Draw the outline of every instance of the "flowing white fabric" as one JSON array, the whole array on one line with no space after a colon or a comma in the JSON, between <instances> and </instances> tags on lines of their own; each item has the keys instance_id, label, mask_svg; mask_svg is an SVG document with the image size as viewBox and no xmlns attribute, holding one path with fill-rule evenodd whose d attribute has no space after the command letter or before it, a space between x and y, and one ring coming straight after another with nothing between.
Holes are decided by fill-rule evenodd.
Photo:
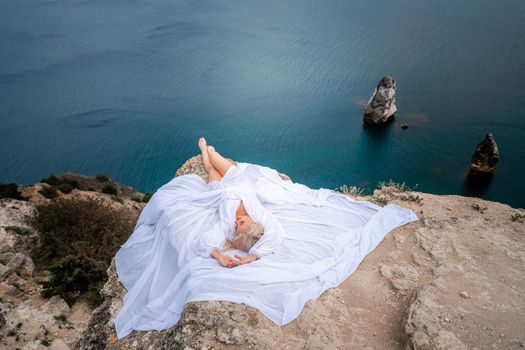
<instances>
[{"instance_id":1,"label":"flowing white fabric","mask_svg":"<svg viewBox=\"0 0 525 350\"><path fill-rule=\"evenodd\" d=\"M323 188L313 189L301 184L281 179L276 170L255 164L239 162L236 166L230 167L221 181L206 182L195 173L176 177L156 191L141 213L132 234L116 255L117 275L127 289L122 308L115 319L115 326L118 338L122 338L134 330L162 330L176 325L180 318L185 304L190 301L219 300L242 303L256 308L278 325L284 325L297 318L308 300L317 298L328 288L336 287L354 271L366 255L393 229L418 219L414 211L391 204L382 207L367 201L358 201L340 193ZM223 267L209 255L215 247L220 248L226 238L233 239L235 215L241 200L248 214L265 228L264 236L252 247L249 253L259 255L259 260L232 268ZM224 253L231 257L235 254L249 255L239 250L231 250Z\"/></svg>"}]
</instances>

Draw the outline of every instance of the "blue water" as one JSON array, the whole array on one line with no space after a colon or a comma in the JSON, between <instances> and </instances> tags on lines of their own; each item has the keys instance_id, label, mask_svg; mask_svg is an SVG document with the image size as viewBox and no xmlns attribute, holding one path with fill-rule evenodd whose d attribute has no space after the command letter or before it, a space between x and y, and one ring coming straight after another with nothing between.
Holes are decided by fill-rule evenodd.
<instances>
[{"instance_id":1,"label":"blue water","mask_svg":"<svg viewBox=\"0 0 525 350\"><path fill-rule=\"evenodd\" d=\"M521 0L373 1L166 1L66 1L6 0L0 12L0 182L34 183L49 175L72 171L90 175L106 174L141 191L153 191L171 179L185 160L198 153L197 140L202 134L220 153L237 160L270 166L313 188L335 188L344 184L374 189L379 181L393 179L428 193L472 195L525 208L525 67L525 2ZM380 129L363 128L362 119L363 105L385 73L397 80L398 111L395 122ZM490 130L494 135L502 156L493 180L479 189L465 184L465 177L474 148ZM406 122L411 126L403 131L397 123Z\"/></svg>"}]
</instances>

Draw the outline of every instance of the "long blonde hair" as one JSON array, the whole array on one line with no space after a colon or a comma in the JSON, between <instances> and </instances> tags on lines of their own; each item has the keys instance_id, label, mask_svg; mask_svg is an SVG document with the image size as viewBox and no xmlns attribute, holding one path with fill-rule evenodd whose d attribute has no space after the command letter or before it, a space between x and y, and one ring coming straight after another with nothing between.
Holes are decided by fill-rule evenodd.
<instances>
[{"instance_id":1,"label":"long blonde hair","mask_svg":"<svg viewBox=\"0 0 525 350\"><path fill-rule=\"evenodd\" d=\"M232 249L239 249L248 252L253 245L263 236L264 232L264 227L259 224L254 222L250 225L250 229L246 232L239 233L235 239L236 240L226 240L223 250L223 252Z\"/></svg>"}]
</instances>

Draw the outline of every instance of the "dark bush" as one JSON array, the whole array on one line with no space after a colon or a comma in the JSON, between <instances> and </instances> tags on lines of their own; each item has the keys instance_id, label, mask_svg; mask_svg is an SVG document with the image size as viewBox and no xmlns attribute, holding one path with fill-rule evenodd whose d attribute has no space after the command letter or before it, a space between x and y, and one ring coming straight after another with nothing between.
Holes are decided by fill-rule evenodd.
<instances>
[{"instance_id":1,"label":"dark bush","mask_svg":"<svg viewBox=\"0 0 525 350\"><path fill-rule=\"evenodd\" d=\"M57 189L62 192L68 194L66 193L70 193L73 189L73 186L71 184L67 183L62 183L58 185L57 184L56 189Z\"/></svg>"},{"instance_id":2,"label":"dark bush","mask_svg":"<svg viewBox=\"0 0 525 350\"><path fill-rule=\"evenodd\" d=\"M152 192L146 192L143 197L142 201L146 203L149 201L153 194Z\"/></svg>"},{"instance_id":3,"label":"dark bush","mask_svg":"<svg viewBox=\"0 0 525 350\"><path fill-rule=\"evenodd\" d=\"M102 190L102 193L114 195L117 195L117 189L115 185L113 184L108 184L104 186Z\"/></svg>"},{"instance_id":4,"label":"dark bush","mask_svg":"<svg viewBox=\"0 0 525 350\"><path fill-rule=\"evenodd\" d=\"M96 180L98 180L100 182L105 182L109 181L109 177L105 175L101 174L97 174L99 175L96 175Z\"/></svg>"},{"instance_id":5,"label":"dark bush","mask_svg":"<svg viewBox=\"0 0 525 350\"><path fill-rule=\"evenodd\" d=\"M139 197L135 196L130 198L132 199L130 200L140 203L142 202L142 199Z\"/></svg>"},{"instance_id":6,"label":"dark bush","mask_svg":"<svg viewBox=\"0 0 525 350\"><path fill-rule=\"evenodd\" d=\"M112 194L111 199L122 204L124 203L124 200L121 198L115 195L113 195Z\"/></svg>"},{"instance_id":7,"label":"dark bush","mask_svg":"<svg viewBox=\"0 0 525 350\"><path fill-rule=\"evenodd\" d=\"M71 185L72 188L79 188L79 184L77 180L60 177L56 177L55 175L51 175L46 178L41 180L40 182L46 183L53 186L58 186L62 184L67 184Z\"/></svg>"},{"instance_id":8,"label":"dark bush","mask_svg":"<svg viewBox=\"0 0 525 350\"><path fill-rule=\"evenodd\" d=\"M93 187L89 187L88 186L87 191L95 191L96 193L96 189L92 188Z\"/></svg>"},{"instance_id":9,"label":"dark bush","mask_svg":"<svg viewBox=\"0 0 525 350\"><path fill-rule=\"evenodd\" d=\"M49 199L52 199L58 197L58 195L59 195L54 186L46 186L41 189L41 190L37 191L42 194L45 197Z\"/></svg>"},{"instance_id":10,"label":"dark bush","mask_svg":"<svg viewBox=\"0 0 525 350\"><path fill-rule=\"evenodd\" d=\"M48 298L54 295L59 295L71 306L81 294L90 294L91 298L90 305L95 308L101 302L100 297L94 300L92 294L99 295L98 291L102 288L104 282L107 277L105 264L82 256L67 255L45 269L50 271L53 275L51 279L43 284L42 296Z\"/></svg>"},{"instance_id":11,"label":"dark bush","mask_svg":"<svg viewBox=\"0 0 525 350\"><path fill-rule=\"evenodd\" d=\"M58 294L71 304L80 295L84 295L93 306L101 300L98 292L107 278L105 272L117 250L125 241L133 229L137 217L131 217L127 209L117 210L101 198L91 199L61 197L57 200L36 206L37 212L33 225L41 232L39 242L33 248L31 254L36 267L37 271L48 270L53 271L53 278L46 284L43 293L44 297Z\"/></svg>"},{"instance_id":12,"label":"dark bush","mask_svg":"<svg viewBox=\"0 0 525 350\"><path fill-rule=\"evenodd\" d=\"M63 178L64 179L59 179L59 185L62 184L67 184L71 186L73 188L78 188L80 187L78 181L73 179Z\"/></svg>"},{"instance_id":13,"label":"dark bush","mask_svg":"<svg viewBox=\"0 0 525 350\"><path fill-rule=\"evenodd\" d=\"M32 232L31 230L25 227L19 226L6 226L3 228L7 231L10 231L22 236L27 236L31 234Z\"/></svg>"},{"instance_id":14,"label":"dark bush","mask_svg":"<svg viewBox=\"0 0 525 350\"><path fill-rule=\"evenodd\" d=\"M59 184L60 183L58 178L54 175L51 175L46 178L42 179L40 182L49 184L55 186Z\"/></svg>"},{"instance_id":15,"label":"dark bush","mask_svg":"<svg viewBox=\"0 0 525 350\"><path fill-rule=\"evenodd\" d=\"M0 184L0 198L10 198L22 200L27 200L30 198L28 197L22 196L21 193L18 188L18 184L14 183L10 183L8 184Z\"/></svg>"}]
</instances>

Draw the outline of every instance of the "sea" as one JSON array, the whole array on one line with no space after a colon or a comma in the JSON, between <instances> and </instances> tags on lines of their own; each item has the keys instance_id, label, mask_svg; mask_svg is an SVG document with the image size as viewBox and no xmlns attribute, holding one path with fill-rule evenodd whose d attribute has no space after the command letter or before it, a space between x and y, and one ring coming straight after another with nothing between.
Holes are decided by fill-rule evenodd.
<instances>
[{"instance_id":1,"label":"sea","mask_svg":"<svg viewBox=\"0 0 525 350\"><path fill-rule=\"evenodd\" d=\"M103 173L142 192L153 192L173 178L180 165L199 152L197 141L201 135L223 155L235 160L271 167L312 188L338 189L342 185L361 187L368 194L383 181L393 180L417 191L478 197L525 208L525 0L330 0L326 1L148 0L4 0L0 14L0 183L30 184L69 171L93 176ZM394 121L377 129L363 126L363 110L377 83L387 74L397 81L397 112ZM494 135L501 157L492 179L478 184L467 179L471 156L489 131ZM408 129L401 129L398 123L408 123Z\"/></svg>"}]
</instances>

